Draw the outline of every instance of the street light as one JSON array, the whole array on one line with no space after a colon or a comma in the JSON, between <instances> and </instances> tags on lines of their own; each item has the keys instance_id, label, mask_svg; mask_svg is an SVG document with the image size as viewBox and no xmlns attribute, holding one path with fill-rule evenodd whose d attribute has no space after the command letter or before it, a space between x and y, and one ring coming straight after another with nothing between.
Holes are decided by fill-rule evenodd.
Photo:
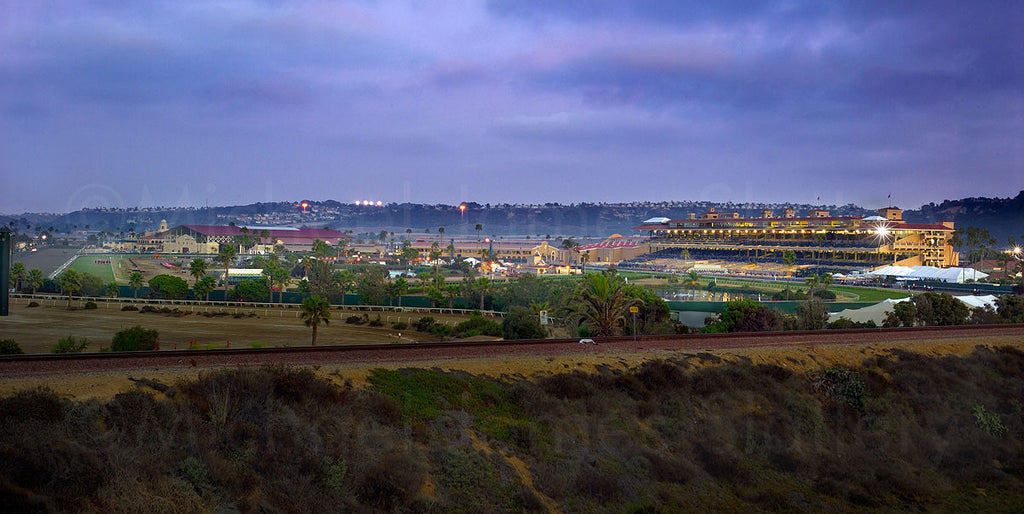
<instances>
[{"instance_id":1,"label":"street light","mask_svg":"<svg viewBox=\"0 0 1024 514\"><path fill-rule=\"evenodd\" d=\"M458 207L460 211L460 221L464 221L464 213L466 209L466 204L462 203Z\"/></svg>"}]
</instances>

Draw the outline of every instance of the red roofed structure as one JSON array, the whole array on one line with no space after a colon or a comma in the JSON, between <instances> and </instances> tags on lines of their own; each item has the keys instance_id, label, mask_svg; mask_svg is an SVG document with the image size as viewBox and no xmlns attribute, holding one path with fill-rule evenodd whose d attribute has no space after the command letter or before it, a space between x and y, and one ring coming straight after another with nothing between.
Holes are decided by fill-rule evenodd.
<instances>
[{"instance_id":1,"label":"red roofed structure","mask_svg":"<svg viewBox=\"0 0 1024 514\"><path fill-rule=\"evenodd\" d=\"M180 225L169 229L144 235L136 241L134 249L147 252L212 254L217 253L221 244L239 244L239 238L249 237L250 246L241 250L247 253L269 253L278 245L283 245L286 249L294 251L310 251L315 240L320 239L332 246L338 246L341 241L347 242L351 237L333 229L282 227L241 227L230 225Z\"/></svg>"}]
</instances>

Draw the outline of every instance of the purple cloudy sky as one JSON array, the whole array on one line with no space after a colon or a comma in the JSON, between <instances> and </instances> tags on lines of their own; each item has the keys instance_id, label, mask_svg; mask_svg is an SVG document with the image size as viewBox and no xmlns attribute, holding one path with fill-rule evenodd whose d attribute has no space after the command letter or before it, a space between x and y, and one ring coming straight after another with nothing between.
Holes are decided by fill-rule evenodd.
<instances>
[{"instance_id":1,"label":"purple cloudy sky","mask_svg":"<svg viewBox=\"0 0 1024 514\"><path fill-rule=\"evenodd\" d=\"M0 1L0 213L60 212L99 206L195 206L306 199L409 201L427 203L676 200L854 203L877 208L891 191L894 203L907 207L967 196L1014 196L1024 181L1024 2L941 0L782 1L506 0L305 2L297 1Z\"/></svg>"}]
</instances>

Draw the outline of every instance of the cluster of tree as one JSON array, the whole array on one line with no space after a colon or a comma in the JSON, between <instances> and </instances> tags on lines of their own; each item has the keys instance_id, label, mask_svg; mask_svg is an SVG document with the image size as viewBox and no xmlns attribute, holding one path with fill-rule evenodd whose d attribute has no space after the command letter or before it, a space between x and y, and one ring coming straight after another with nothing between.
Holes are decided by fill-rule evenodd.
<instances>
[{"instance_id":1,"label":"cluster of tree","mask_svg":"<svg viewBox=\"0 0 1024 514\"><path fill-rule=\"evenodd\" d=\"M928 292L915 296L907 301L896 303L883 322L883 327L945 326L972 324L1024 323L1024 296L1016 295L1003 295L996 300L997 307L994 309L988 306L971 308L962 302L947 294Z\"/></svg>"},{"instance_id":2,"label":"cluster of tree","mask_svg":"<svg viewBox=\"0 0 1024 514\"><path fill-rule=\"evenodd\" d=\"M896 303L883 322L883 327L944 326L971 324L1024 323L1024 296L1006 295L997 300L997 308L971 308L951 295L944 293L927 292L902 302ZM861 324L842 318L829 324L829 315L826 305L819 301L811 301L799 304L792 316L753 300L737 300L728 303L723 313L707 319L707 326L700 330L703 333L747 332L793 330L819 330L829 328L848 328L875 327L873 322Z\"/></svg>"}]
</instances>

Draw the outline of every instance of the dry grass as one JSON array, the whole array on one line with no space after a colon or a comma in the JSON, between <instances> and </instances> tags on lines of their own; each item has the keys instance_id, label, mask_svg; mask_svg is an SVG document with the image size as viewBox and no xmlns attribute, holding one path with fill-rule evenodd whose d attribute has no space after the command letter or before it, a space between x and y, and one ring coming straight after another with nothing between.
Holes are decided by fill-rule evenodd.
<instances>
[{"instance_id":1,"label":"dry grass","mask_svg":"<svg viewBox=\"0 0 1024 514\"><path fill-rule=\"evenodd\" d=\"M25 299L13 299L9 317L0 318L0 331L5 339L12 338L28 353L49 353L58 340L69 335L89 339L88 351L99 351L100 347L109 348L111 339L117 331L137 325L158 330L162 349L185 349L193 339L200 347L208 346L223 347L229 343L233 347L248 347L255 343L268 347L310 344L311 331L299 318L299 309L261 309L238 307L195 307L177 306L187 314L180 316L132 311L122 311L120 303L100 303L97 310L66 310L66 300L45 300L40 307L29 308ZM411 330L399 331L391 328L392 323L401 321L410 325L425 314L410 312L405 313L373 312L366 313L372 321L379 315L384 327L346 324L344 318L359 312L333 309L330 324L318 329L318 344L345 344L376 343L418 340L424 341L437 340L433 336ZM467 320L469 315L430 315L444 323L456 323ZM203 314L220 312L228 314L208 318ZM73 305L82 306L77 300Z\"/></svg>"},{"instance_id":2,"label":"dry grass","mask_svg":"<svg viewBox=\"0 0 1024 514\"><path fill-rule=\"evenodd\" d=\"M901 343L896 347L873 345L837 345L810 347L738 349L702 352L668 351L643 351L639 353L599 353L558 357L522 357L513 359L502 357L454 361L450 360L422 361L414 363L349 364L327 365L317 368L317 374L341 385L346 379L356 387L364 387L371 368L397 369L413 366L420 368L463 371L476 375L499 377L522 377L529 378L573 371L591 373L604 369L633 369L648 361L656 359L685 359L693 367L704 367L717 364L714 360L697 356L706 354L716 356L723 362L745 362L775 365L799 372L835 365L858 366L867 358L892 355L895 350L905 350L928 356L967 355L979 346L991 347L1004 346L1024 349L1024 341L1013 337L994 337L985 339L949 340L938 342ZM118 393L134 389L135 384L127 378L140 373L113 372L109 373L93 373L66 377L0 378L0 396L28 388L48 385L63 397L76 400L107 399ZM140 375L167 383L173 383L180 378L190 380L197 377L201 370L191 369L148 371Z\"/></svg>"}]
</instances>

